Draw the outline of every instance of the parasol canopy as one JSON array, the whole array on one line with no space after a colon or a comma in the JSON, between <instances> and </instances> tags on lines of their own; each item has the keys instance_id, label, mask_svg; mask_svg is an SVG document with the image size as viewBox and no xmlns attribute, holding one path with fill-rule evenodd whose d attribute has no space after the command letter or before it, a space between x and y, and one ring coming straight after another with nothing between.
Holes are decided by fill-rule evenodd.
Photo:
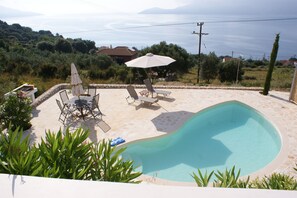
<instances>
[{"instance_id":1,"label":"parasol canopy","mask_svg":"<svg viewBox=\"0 0 297 198\"><path fill-rule=\"evenodd\" d=\"M125 63L128 67L146 68L148 68L162 66L166 66L175 61L175 60L167 56L155 55L151 53L148 53L145 55L132 60Z\"/></svg>"},{"instance_id":2,"label":"parasol canopy","mask_svg":"<svg viewBox=\"0 0 297 198\"><path fill-rule=\"evenodd\" d=\"M74 63L71 63L71 79L72 95L74 96L78 96L84 93L83 87L82 86L82 82L79 75L75 65Z\"/></svg>"}]
</instances>

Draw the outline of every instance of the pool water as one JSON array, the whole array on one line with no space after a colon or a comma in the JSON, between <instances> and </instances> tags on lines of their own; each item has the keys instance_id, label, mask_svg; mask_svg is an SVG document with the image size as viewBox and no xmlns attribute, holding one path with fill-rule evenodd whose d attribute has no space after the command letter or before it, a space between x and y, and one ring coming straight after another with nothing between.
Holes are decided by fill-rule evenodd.
<instances>
[{"instance_id":1,"label":"pool water","mask_svg":"<svg viewBox=\"0 0 297 198\"><path fill-rule=\"evenodd\" d=\"M231 101L216 105L199 112L190 119L178 130L170 134L155 138L136 142L126 145L127 149L123 154L123 159L132 159L140 172L147 175L168 180L186 182L195 182L190 174L197 173L198 168L204 173L205 171L210 172L214 170L224 171L227 167L229 169L235 165L237 169L241 169L241 176L250 174L264 167L268 164L276 157L280 150L281 146L281 140L278 132L269 121L268 121L258 112L252 108L242 103L235 101Z\"/></svg>"}]
</instances>

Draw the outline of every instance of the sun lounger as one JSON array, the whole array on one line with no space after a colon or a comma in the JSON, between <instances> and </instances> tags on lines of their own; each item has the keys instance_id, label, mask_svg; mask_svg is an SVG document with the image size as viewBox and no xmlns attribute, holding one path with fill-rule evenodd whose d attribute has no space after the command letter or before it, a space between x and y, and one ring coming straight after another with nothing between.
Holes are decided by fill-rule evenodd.
<instances>
[{"instance_id":1,"label":"sun lounger","mask_svg":"<svg viewBox=\"0 0 297 198\"><path fill-rule=\"evenodd\" d=\"M142 96L138 96L137 92L136 92L134 87L130 85L128 86L127 87L127 91L129 92L130 96L129 95L126 99L129 104L132 103L128 101L128 98L131 98L133 101L132 102L138 101L142 103L147 103L152 104L157 102L159 100L155 98L144 97Z\"/></svg>"},{"instance_id":2,"label":"sun lounger","mask_svg":"<svg viewBox=\"0 0 297 198\"><path fill-rule=\"evenodd\" d=\"M148 91L151 93L152 96L152 98L154 93L158 95L157 96L160 94L164 96L165 97L171 94L171 92L169 91L160 90L154 89L152 85L150 80L149 79L145 79L144 82Z\"/></svg>"}]
</instances>

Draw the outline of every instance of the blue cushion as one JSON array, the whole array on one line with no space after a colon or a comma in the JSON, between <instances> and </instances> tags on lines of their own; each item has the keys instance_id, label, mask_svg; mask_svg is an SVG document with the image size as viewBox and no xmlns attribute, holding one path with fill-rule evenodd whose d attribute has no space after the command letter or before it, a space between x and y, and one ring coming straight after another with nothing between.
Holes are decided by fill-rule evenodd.
<instances>
[{"instance_id":1,"label":"blue cushion","mask_svg":"<svg viewBox=\"0 0 297 198\"><path fill-rule=\"evenodd\" d=\"M117 138L111 141L110 145L113 146L126 142L125 141L123 138L119 137L117 137Z\"/></svg>"}]
</instances>

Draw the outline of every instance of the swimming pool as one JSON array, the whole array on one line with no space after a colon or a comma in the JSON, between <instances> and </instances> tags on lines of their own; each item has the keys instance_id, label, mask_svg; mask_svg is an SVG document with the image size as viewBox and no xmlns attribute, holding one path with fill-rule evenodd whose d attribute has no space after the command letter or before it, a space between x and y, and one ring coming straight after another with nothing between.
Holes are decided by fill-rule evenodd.
<instances>
[{"instance_id":1,"label":"swimming pool","mask_svg":"<svg viewBox=\"0 0 297 198\"><path fill-rule=\"evenodd\" d=\"M234 165L241 170L241 176L250 174L261 169L271 162L276 157L280 150L281 146L281 140L278 132L273 125L254 109L244 104L237 101L230 101L210 107L199 112L190 119L178 130L173 133L159 137L127 144L127 149L123 154L123 158L133 160L143 174L168 180L186 182L195 182L191 176L193 172L197 173L198 167L203 173L206 171L218 170L223 171L227 168L229 169Z\"/></svg>"}]
</instances>

